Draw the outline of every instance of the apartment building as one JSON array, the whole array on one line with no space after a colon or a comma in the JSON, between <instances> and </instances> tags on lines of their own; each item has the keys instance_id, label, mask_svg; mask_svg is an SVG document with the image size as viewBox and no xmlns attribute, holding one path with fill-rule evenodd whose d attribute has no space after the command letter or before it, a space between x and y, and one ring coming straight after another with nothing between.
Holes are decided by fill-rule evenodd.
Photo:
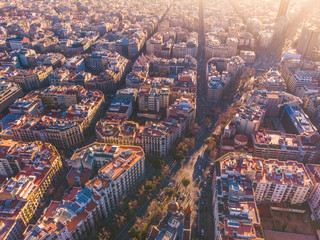
<instances>
[{"instance_id":1,"label":"apartment building","mask_svg":"<svg viewBox=\"0 0 320 240\"><path fill-rule=\"evenodd\" d=\"M221 98L223 91L224 88L221 82L220 83L220 78L218 77L211 76L208 82L208 87L207 94L208 100L210 103L214 103L219 101Z\"/></svg>"},{"instance_id":2,"label":"apartment building","mask_svg":"<svg viewBox=\"0 0 320 240\"><path fill-rule=\"evenodd\" d=\"M151 230L147 239L150 240L154 240L163 238L191 240L191 217L192 211L189 205L185 208L180 207L178 203L174 199L168 204L166 213L162 219L157 226L153 226Z\"/></svg>"},{"instance_id":3,"label":"apartment building","mask_svg":"<svg viewBox=\"0 0 320 240\"><path fill-rule=\"evenodd\" d=\"M123 121L120 119L101 119L96 126L96 135L98 140L102 142L114 144L125 145L141 145L142 137L141 135L144 128L143 126L139 126L139 124L135 122L131 121Z\"/></svg>"},{"instance_id":4,"label":"apartment building","mask_svg":"<svg viewBox=\"0 0 320 240\"><path fill-rule=\"evenodd\" d=\"M299 135L305 135L307 136L316 132L317 130L316 128L309 119L309 118L304 112L301 108L295 105L285 105L281 114L280 119L280 120L286 131L286 132Z\"/></svg>"},{"instance_id":5,"label":"apartment building","mask_svg":"<svg viewBox=\"0 0 320 240\"><path fill-rule=\"evenodd\" d=\"M195 118L196 114L196 103L190 99L185 98L181 97L182 98L177 99L174 104L170 105L167 111L167 116L184 116L187 120L187 126L190 128L192 128Z\"/></svg>"},{"instance_id":6,"label":"apartment building","mask_svg":"<svg viewBox=\"0 0 320 240\"><path fill-rule=\"evenodd\" d=\"M107 117L112 117L117 118L122 117L127 119L132 115L133 111L133 101L129 99L125 98L114 98L111 102L110 106L106 113Z\"/></svg>"},{"instance_id":7,"label":"apartment building","mask_svg":"<svg viewBox=\"0 0 320 240\"><path fill-rule=\"evenodd\" d=\"M320 220L320 165L316 164L306 164L307 173L309 174L311 180L314 187L309 199L308 203L313 215L313 216L316 220Z\"/></svg>"},{"instance_id":8,"label":"apartment building","mask_svg":"<svg viewBox=\"0 0 320 240\"><path fill-rule=\"evenodd\" d=\"M303 204L308 200L313 188L313 183L312 183L304 165L296 161L280 161L276 159L265 159L258 157L253 157L248 154L229 153L220 158L221 174L221 179L232 177L242 176L240 183L247 182L247 184L253 184L254 188L252 194L257 202L274 202L276 203L287 202L291 204ZM248 191L244 188L233 188L237 191Z\"/></svg>"},{"instance_id":9,"label":"apartment building","mask_svg":"<svg viewBox=\"0 0 320 240\"><path fill-rule=\"evenodd\" d=\"M265 107L261 105L252 104L252 105L241 106L237 108L236 112L235 113L231 119L231 123L234 123L237 130L237 133L243 134L247 136L251 136L251 134L259 128L264 119L265 113Z\"/></svg>"},{"instance_id":10,"label":"apartment building","mask_svg":"<svg viewBox=\"0 0 320 240\"><path fill-rule=\"evenodd\" d=\"M49 82L48 77L53 71L53 70L52 66L41 66L33 69L25 69L27 70L22 69L18 69L13 72L13 81L21 86L22 90L26 92L45 87L49 85Z\"/></svg>"},{"instance_id":11,"label":"apartment building","mask_svg":"<svg viewBox=\"0 0 320 240\"><path fill-rule=\"evenodd\" d=\"M84 139L83 131L80 125L75 122L68 120L58 119L47 116L41 117L35 117L26 115L21 117L17 123L12 126L12 131L14 139L20 141L31 141L40 140L45 142L49 142L58 147L66 148L70 147L75 146L81 143Z\"/></svg>"},{"instance_id":12,"label":"apartment building","mask_svg":"<svg viewBox=\"0 0 320 240\"><path fill-rule=\"evenodd\" d=\"M151 112L158 113L160 110L160 98L159 89L144 88L140 88L138 94L138 107L139 111L144 112Z\"/></svg>"},{"instance_id":13,"label":"apartment building","mask_svg":"<svg viewBox=\"0 0 320 240\"><path fill-rule=\"evenodd\" d=\"M75 56L66 61L66 63L65 65L67 69L69 69L74 72L78 73L85 70L85 62L83 57L81 56Z\"/></svg>"},{"instance_id":14,"label":"apartment building","mask_svg":"<svg viewBox=\"0 0 320 240\"><path fill-rule=\"evenodd\" d=\"M233 169L237 157L232 153L220 157L221 174L214 175L212 180L214 185L213 194L214 197L213 208L215 235L214 239L219 240L237 238L244 238L263 239L263 234L261 230L261 225L260 218L255 199L254 198L254 188L251 180L243 176L244 173L238 173L239 166Z\"/></svg>"},{"instance_id":15,"label":"apartment building","mask_svg":"<svg viewBox=\"0 0 320 240\"><path fill-rule=\"evenodd\" d=\"M176 142L184 136L188 126L188 118L183 115L170 115L165 120L155 123L148 121L144 126L132 121L126 121L126 118L109 117L108 119L103 119L98 122L96 126L96 131L97 139L102 142L116 144L134 145L141 146L147 155L166 156Z\"/></svg>"},{"instance_id":16,"label":"apartment building","mask_svg":"<svg viewBox=\"0 0 320 240\"><path fill-rule=\"evenodd\" d=\"M162 157L166 156L171 148L172 147L170 139L172 135L173 132L178 131L176 126L173 126L169 128L162 126L159 124L154 124L150 122L151 123L147 123L142 133L142 146L144 150L147 155L156 155Z\"/></svg>"},{"instance_id":17,"label":"apartment building","mask_svg":"<svg viewBox=\"0 0 320 240\"><path fill-rule=\"evenodd\" d=\"M57 201L52 201L44 211L44 213L36 223L28 226L28 228L24 233L24 239L30 240L39 239L56 238L64 240L71 239L81 239L89 237L92 228L102 220L101 213L101 206L97 205L99 196L92 194L88 188L80 189L82 188L72 188L72 190L65 196L61 202Z\"/></svg>"},{"instance_id":18,"label":"apartment building","mask_svg":"<svg viewBox=\"0 0 320 240\"><path fill-rule=\"evenodd\" d=\"M259 46L262 48L268 48L270 45L273 39L275 32L272 30L263 30L259 32Z\"/></svg>"},{"instance_id":19,"label":"apartment building","mask_svg":"<svg viewBox=\"0 0 320 240\"><path fill-rule=\"evenodd\" d=\"M85 188L74 187L68 192L60 202L52 201L42 216L34 226L29 226L28 231L25 232L25 239L31 240L36 239L57 238L66 240L68 239L77 240L89 237L100 222L107 217L114 211L121 200L143 179L145 172L145 158L144 153L141 147L131 146L114 145L101 143L94 143L83 148L77 150L71 158L71 163L73 168L79 168L82 166L89 169L98 168L98 175L87 182Z\"/></svg>"},{"instance_id":20,"label":"apartment building","mask_svg":"<svg viewBox=\"0 0 320 240\"><path fill-rule=\"evenodd\" d=\"M1 82L0 85L0 113L6 109L17 99L23 96L23 94L22 90L18 84L12 83Z\"/></svg>"},{"instance_id":21,"label":"apartment building","mask_svg":"<svg viewBox=\"0 0 320 240\"><path fill-rule=\"evenodd\" d=\"M158 33L155 33L148 41L147 39L146 46L146 51L148 55L155 55L156 57L160 57L162 45L163 43L163 38L162 34Z\"/></svg>"},{"instance_id":22,"label":"apartment building","mask_svg":"<svg viewBox=\"0 0 320 240\"><path fill-rule=\"evenodd\" d=\"M260 129L256 131L252 134L254 148L253 155L261 157L266 159L270 158L274 158L283 161L289 160L293 160L305 163L312 163L316 162L319 155L319 150L320 137L317 132L308 136L300 136L298 135L285 133L278 131Z\"/></svg>"},{"instance_id":23,"label":"apartment building","mask_svg":"<svg viewBox=\"0 0 320 240\"><path fill-rule=\"evenodd\" d=\"M260 78L258 78L259 83L259 87L261 90L272 91L286 91L286 84L283 78L277 70L269 70L265 75Z\"/></svg>"},{"instance_id":24,"label":"apartment building","mask_svg":"<svg viewBox=\"0 0 320 240\"><path fill-rule=\"evenodd\" d=\"M316 81L313 81L314 72L313 71L303 70L297 70L293 72L291 72L291 73L287 80L287 87L289 92L293 94L296 94L297 89L304 86L310 87L315 86L317 85Z\"/></svg>"},{"instance_id":25,"label":"apartment building","mask_svg":"<svg viewBox=\"0 0 320 240\"><path fill-rule=\"evenodd\" d=\"M206 50L205 55L207 60L214 57L229 58L237 55L238 39L236 38L227 38L225 43L221 43L221 41L214 36L212 36L208 35L207 37L206 35Z\"/></svg>"},{"instance_id":26,"label":"apartment building","mask_svg":"<svg viewBox=\"0 0 320 240\"><path fill-rule=\"evenodd\" d=\"M61 158L55 147L48 143L36 142L26 143L2 140L0 144L1 152L1 173L6 168L7 177L13 176L5 181L0 188L0 220L5 226L1 230L2 239L21 239L23 231L33 217L44 197L57 181L62 169L62 163Z\"/></svg>"},{"instance_id":27,"label":"apartment building","mask_svg":"<svg viewBox=\"0 0 320 240\"><path fill-rule=\"evenodd\" d=\"M51 75L50 74L48 78L49 80L49 84L51 85L58 86L63 84L63 83L68 81L70 76L70 73L69 69L63 68L56 68Z\"/></svg>"},{"instance_id":28,"label":"apartment building","mask_svg":"<svg viewBox=\"0 0 320 240\"><path fill-rule=\"evenodd\" d=\"M137 99L138 91L138 89L134 88L126 88L118 90L115 96L115 98L124 98L132 100L133 103L135 103Z\"/></svg>"},{"instance_id":29,"label":"apartment building","mask_svg":"<svg viewBox=\"0 0 320 240\"><path fill-rule=\"evenodd\" d=\"M280 92L269 92L265 91L253 90L248 95L246 101L247 104L251 104L254 103L265 106L265 116L268 117L278 117L280 110L281 104L283 103L284 97Z\"/></svg>"},{"instance_id":30,"label":"apartment building","mask_svg":"<svg viewBox=\"0 0 320 240\"><path fill-rule=\"evenodd\" d=\"M303 164L295 161L282 161L271 159L263 161L259 162L259 161L256 162L255 168L259 176L255 178L253 182L258 181L255 191L255 198L257 202L266 201L274 202L278 203L286 201L292 204L302 204L307 201L313 189L313 185L309 177Z\"/></svg>"},{"instance_id":31,"label":"apartment building","mask_svg":"<svg viewBox=\"0 0 320 240\"><path fill-rule=\"evenodd\" d=\"M35 115L40 109L39 107L35 106L33 110L31 109L35 116L29 115L24 115L12 125L11 129L14 139L21 141L32 141L40 139L45 142L50 142L56 146L66 148L80 144L84 139L84 135L88 128L99 112L104 102L104 95L99 91L89 91L80 86L65 86L61 87L51 86L48 88L31 94L26 96L26 99L29 99L33 96L37 96L46 106L50 107L50 111L44 114Z\"/></svg>"},{"instance_id":32,"label":"apartment building","mask_svg":"<svg viewBox=\"0 0 320 240\"><path fill-rule=\"evenodd\" d=\"M244 63L250 64L254 63L255 59L256 59L256 55L254 51L246 51L242 50L241 52L240 50L240 57L246 62Z\"/></svg>"},{"instance_id":33,"label":"apartment building","mask_svg":"<svg viewBox=\"0 0 320 240\"><path fill-rule=\"evenodd\" d=\"M176 79L170 88L172 91L173 92L181 92L192 93L196 93L197 88L196 83L197 83L196 76L196 71L192 70L184 70L184 71L178 74L178 79Z\"/></svg>"}]
</instances>

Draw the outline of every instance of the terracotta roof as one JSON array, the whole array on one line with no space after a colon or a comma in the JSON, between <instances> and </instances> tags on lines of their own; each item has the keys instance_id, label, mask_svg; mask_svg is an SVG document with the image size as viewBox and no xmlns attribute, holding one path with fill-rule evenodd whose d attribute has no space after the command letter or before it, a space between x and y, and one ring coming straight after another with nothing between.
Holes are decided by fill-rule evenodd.
<instances>
[{"instance_id":1,"label":"terracotta roof","mask_svg":"<svg viewBox=\"0 0 320 240\"><path fill-rule=\"evenodd\" d=\"M73 188L72 188L71 192L64 197L63 200L68 201L73 201L75 198L77 194L81 189L80 187L75 187Z\"/></svg>"},{"instance_id":2,"label":"terracotta roof","mask_svg":"<svg viewBox=\"0 0 320 240\"><path fill-rule=\"evenodd\" d=\"M87 211L83 211L80 213L71 221L68 220L67 224L67 228L69 232L72 232L77 226L80 222L87 218L88 214L88 212Z\"/></svg>"},{"instance_id":3,"label":"terracotta roof","mask_svg":"<svg viewBox=\"0 0 320 240\"><path fill-rule=\"evenodd\" d=\"M93 201L92 200L88 203L90 204L87 204L86 209L89 213L90 212L94 209L96 208L97 204Z\"/></svg>"},{"instance_id":4,"label":"terracotta roof","mask_svg":"<svg viewBox=\"0 0 320 240\"><path fill-rule=\"evenodd\" d=\"M61 202L55 201L51 201L50 205L48 207L45 211L43 216L46 218L50 217L52 214L58 207L60 203Z\"/></svg>"},{"instance_id":5,"label":"terracotta roof","mask_svg":"<svg viewBox=\"0 0 320 240\"><path fill-rule=\"evenodd\" d=\"M235 140L236 140L242 143L247 142L248 142L248 137L242 134L238 134L235 136Z\"/></svg>"}]
</instances>

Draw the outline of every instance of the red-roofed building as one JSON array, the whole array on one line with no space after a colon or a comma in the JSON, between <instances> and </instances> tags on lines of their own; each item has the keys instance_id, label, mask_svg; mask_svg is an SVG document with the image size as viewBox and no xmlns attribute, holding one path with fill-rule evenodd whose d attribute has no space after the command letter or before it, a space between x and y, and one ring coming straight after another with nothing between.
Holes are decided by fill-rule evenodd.
<instances>
[{"instance_id":1,"label":"red-roofed building","mask_svg":"<svg viewBox=\"0 0 320 240\"><path fill-rule=\"evenodd\" d=\"M318 164L306 164L306 168L309 175L313 184L314 184L314 187L309 199L308 203L313 214L316 220L317 219L319 222L320 218L320 165Z\"/></svg>"},{"instance_id":2,"label":"red-roofed building","mask_svg":"<svg viewBox=\"0 0 320 240\"><path fill-rule=\"evenodd\" d=\"M57 238L63 240L71 239L75 240L89 238L91 231L104 216L101 207L100 201L95 199L93 194L89 189L73 188L64 198L61 202L57 201L52 201L38 221L35 225L30 225L25 232L25 239L29 240L40 239L46 239Z\"/></svg>"},{"instance_id":3,"label":"red-roofed building","mask_svg":"<svg viewBox=\"0 0 320 240\"><path fill-rule=\"evenodd\" d=\"M22 232L33 217L44 197L53 186L53 183L56 182L62 167L62 162L59 154L57 151L51 144L39 142L26 143L2 140L0 143L0 149L2 149L1 158L5 159L10 162L11 172L13 173L19 171L17 175L6 180L0 187L0 225L1 223L1 218L5 218L4 222L8 222L8 226L0 229L0 235L4 237L0 239L22 239Z\"/></svg>"}]
</instances>

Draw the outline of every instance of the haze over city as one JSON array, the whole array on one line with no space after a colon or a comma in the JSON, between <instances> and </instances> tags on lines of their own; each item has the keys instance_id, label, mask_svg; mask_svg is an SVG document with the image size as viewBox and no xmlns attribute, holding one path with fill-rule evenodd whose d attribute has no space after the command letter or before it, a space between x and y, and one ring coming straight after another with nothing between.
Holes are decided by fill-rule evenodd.
<instances>
[{"instance_id":1,"label":"haze over city","mask_svg":"<svg viewBox=\"0 0 320 240\"><path fill-rule=\"evenodd\" d=\"M320 240L320 0L64 0L0 0L0 239L7 240L196 240L236 240L240 239L273 240Z\"/></svg>"}]
</instances>

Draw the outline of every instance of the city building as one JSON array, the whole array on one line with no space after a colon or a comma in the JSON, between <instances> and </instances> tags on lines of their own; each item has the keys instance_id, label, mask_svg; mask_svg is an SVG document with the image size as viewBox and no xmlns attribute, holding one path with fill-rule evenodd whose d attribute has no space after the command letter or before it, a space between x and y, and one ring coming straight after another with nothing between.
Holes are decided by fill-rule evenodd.
<instances>
[{"instance_id":1,"label":"city building","mask_svg":"<svg viewBox=\"0 0 320 240\"><path fill-rule=\"evenodd\" d=\"M320 31L319 26L313 25L308 25L304 26L301 32L301 34L297 44L297 49L304 59L305 58L309 58L309 60L312 56L314 49L319 46L319 41Z\"/></svg>"},{"instance_id":2,"label":"city building","mask_svg":"<svg viewBox=\"0 0 320 240\"><path fill-rule=\"evenodd\" d=\"M320 184L319 186L320 180L320 165L316 164L306 164L307 173L309 174L311 180L314 187L309 199L308 203L313 215L314 219L318 220L319 222L320 216Z\"/></svg>"},{"instance_id":3,"label":"city building","mask_svg":"<svg viewBox=\"0 0 320 240\"><path fill-rule=\"evenodd\" d=\"M274 36L274 31L272 30L264 30L259 32L259 46L262 48L266 48L270 47L272 41Z\"/></svg>"},{"instance_id":4,"label":"city building","mask_svg":"<svg viewBox=\"0 0 320 240\"><path fill-rule=\"evenodd\" d=\"M45 209L43 214L35 224L29 225L24 234L25 238L29 240L38 239L56 238L61 239L71 239L75 240L84 238L89 236L91 228L92 230L102 219L101 206L98 205L100 196L91 193L90 189L73 188L70 193L65 196L61 202L57 201L52 201L46 209Z\"/></svg>"},{"instance_id":5,"label":"city building","mask_svg":"<svg viewBox=\"0 0 320 240\"><path fill-rule=\"evenodd\" d=\"M284 80L278 71L276 70L271 69L263 76L262 77L257 79L259 82L259 88L268 91L286 91L286 84Z\"/></svg>"},{"instance_id":6,"label":"city building","mask_svg":"<svg viewBox=\"0 0 320 240\"><path fill-rule=\"evenodd\" d=\"M283 94L280 92L269 92L265 91L253 90L247 96L246 103L249 104L255 103L261 105L265 106L265 116L268 117L278 117L284 98Z\"/></svg>"},{"instance_id":7,"label":"city building","mask_svg":"<svg viewBox=\"0 0 320 240\"><path fill-rule=\"evenodd\" d=\"M287 80L287 87L289 92L293 94L296 94L297 89L304 86L310 87L315 86L317 85L317 81L314 80L314 72L309 70L296 70L289 75L291 75Z\"/></svg>"},{"instance_id":8,"label":"city building","mask_svg":"<svg viewBox=\"0 0 320 240\"><path fill-rule=\"evenodd\" d=\"M299 135L303 135L308 136L314 133L318 130L316 128L309 119L309 117L304 113L302 109L301 109L295 105L285 105L281 114L280 119L280 120L286 131L286 132Z\"/></svg>"},{"instance_id":9,"label":"city building","mask_svg":"<svg viewBox=\"0 0 320 240\"><path fill-rule=\"evenodd\" d=\"M86 187L90 189L91 192L95 193L101 197L100 203L102 208L102 214L106 217L116 208L120 201L122 199L127 196L130 191L141 181L143 180L145 173L145 154L141 147L137 146L121 145L114 145L102 143L93 143L83 148L76 150L71 159L72 168L78 168L83 167L89 169L98 169L98 175L88 182L86 183Z\"/></svg>"},{"instance_id":10,"label":"city building","mask_svg":"<svg viewBox=\"0 0 320 240\"><path fill-rule=\"evenodd\" d=\"M38 96L35 98L36 105L27 103L31 107L26 109L19 109L17 110L30 111L34 116L28 114L23 116L12 125L11 129L14 139L20 141L31 141L40 140L45 142L49 142L58 147L66 148L80 144L84 139L84 135L91 124L101 109L104 103L104 95L99 91L94 91L86 90L80 86L51 86L41 91L39 91L32 93ZM51 110L43 114L38 114L41 110L41 104L36 99L41 99L42 103ZM31 94L26 96L26 99L30 99L33 95Z\"/></svg>"},{"instance_id":11,"label":"city building","mask_svg":"<svg viewBox=\"0 0 320 240\"><path fill-rule=\"evenodd\" d=\"M254 63L256 56L256 55L254 51L246 51L242 50L241 52L240 50L240 57L246 62L244 63L250 64Z\"/></svg>"},{"instance_id":12,"label":"city building","mask_svg":"<svg viewBox=\"0 0 320 240\"><path fill-rule=\"evenodd\" d=\"M63 85L63 82L66 82L66 79L68 79L70 75L70 71L68 69L64 68L56 68L51 75L50 74L48 78L49 80L49 84L52 85L56 86Z\"/></svg>"},{"instance_id":13,"label":"city building","mask_svg":"<svg viewBox=\"0 0 320 240\"><path fill-rule=\"evenodd\" d=\"M94 143L83 148L76 150L71 159L72 169L86 168L91 169L95 168L98 169L98 175L86 183L84 188L78 187L73 187L70 191L66 193L62 201L52 201L35 225L30 225L25 233L25 239L31 240L36 239L40 239L53 238L78 240L79 239L88 238L93 232L93 230L97 230L97 226L102 220L107 218L116 208L121 200L144 178L145 170L145 158L143 150L139 147L135 146L123 146L100 143Z\"/></svg>"},{"instance_id":14,"label":"city building","mask_svg":"<svg viewBox=\"0 0 320 240\"><path fill-rule=\"evenodd\" d=\"M222 58L213 58L208 61L207 66L206 72L207 74L207 82L208 80L207 92L208 102L210 103L214 103L218 102L221 98L224 89L228 86L230 82L233 74L226 71L228 69L229 65L229 59L226 60Z\"/></svg>"},{"instance_id":15,"label":"city building","mask_svg":"<svg viewBox=\"0 0 320 240\"><path fill-rule=\"evenodd\" d=\"M65 65L67 69L71 69L70 70L75 72L78 73L85 70L85 65L84 58L83 58L80 56L75 56L66 61Z\"/></svg>"},{"instance_id":16,"label":"city building","mask_svg":"<svg viewBox=\"0 0 320 240\"><path fill-rule=\"evenodd\" d=\"M249 238L258 239L263 239L263 235L260 220L259 214L254 196L254 187L251 179L244 175L244 172L238 172L244 165L239 164L239 166L236 165L238 160L236 154L230 153L219 158L220 164L221 174L219 173L213 177L213 181L215 187L213 191L214 200L213 205L214 224L215 232L215 239L219 240L236 238L243 239ZM243 153L243 158L250 155Z\"/></svg>"},{"instance_id":17,"label":"city building","mask_svg":"<svg viewBox=\"0 0 320 240\"><path fill-rule=\"evenodd\" d=\"M48 143L38 142L25 143L12 141L1 140L0 146L1 150L1 174L8 177L2 184L0 188L0 221L4 224L1 229L1 233L2 239L22 239L22 235L23 231L31 220L46 196L53 188L57 182L62 170L62 161L57 149Z\"/></svg>"},{"instance_id":18,"label":"city building","mask_svg":"<svg viewBox=\"0 0 320 240\"><path fill-rule=\"evenodd\" d=\"M140 88L138 94L138 106L139 112L147 112L158 113L160 110L160 89L142 88ZM161 106L161 109L168 107L166 106ZM167 105L169 102L169 96L167 96L168 100L167 101Z\"/></svg>"},{"instance_id":19,"label":"city building","mask_svg":"<svg viewBox=\"0 0 320 240\"><path fill-rule=\"evenodd\" d=\"M40 66L42 67L37 67L33 69L18 69L13 72L13 81L21 86L22 90L26 92L45 87L49 85L49 83L48 76L53 72L53 68L50 66Z\"/></svg>"},{"instance_id":20,"label":"city building","mask_svg":"<svg viewBox=\"0 0 320 240\"><path fill-rule=\"evenodd\" d=\"M0 113L1 113L6 109L17 99L23 96L23 94L22 90L18 84L12 83L1 82L0 85Z\"/></svg>"},{"instance_id":21,"label":"city building","mask_svg":"<svg viewBox=\"0 0 320 240\"><path fill-rule=\"evenodd\" d=\"M147 155L154 155L163 157L167 155L177 141L182 138L188 128L188 117L181 114L177 114L175 115L170 115L165 120L155 123L148 121L144 126L132 121L126 121L127 118L122 116L110 116L106 119L101 119L96 126L96 132L97 140L101 142L116 144L133 145L141 146Z\"/></svg>"},{"instance_id":22,"label":"city building","mask_svg":"<svg viewBox=\"0 0 320 240\"><path fill-rule=\"evenodd\" d=\"M319 156L319 144L320 138L319 133L315 133L309 136L301 136L293 134L289 134L278 131L259 129L252 134L254 148L253 155L258 156L265 159L272 158L278 159L282 161L293 160L305 163L315 163Z\"/></svg>"},{"instance_id":23,"label":"city building","mask_svg":"<svg viewBox=\"0 0 320 240\"><path fill-rule=\"evenodd\" d=\"M121 121L121 119L110 120L108 119L102 119L97 123L96 128L96 135L98 140L102 142L114 144L127 145L141 145L141 140L142 142L141 135L144 127L135 122L131 121Z\"/></svg>"},{"instance_id":24,"label":"city building","mask_svg":"<svg viewBox=\"0 0 320 240\"><path fill-rule=\"evenodd\" d=\"M177 99L174 104L170 105L167 111L167 116L182 116L186 118L187 120L187 125L190 130L193 126L196 114L196 103L190 99L184 98L179 98L181 99Z\"/></svg>"},{"instance_id":25,"label":"city building","mask_svg":"<svg viewBox=\"0 0 320 240\"><path fill-rule=\"evenodd\" d=\"M114 98L111 102L111 103L108 110L107 111L106 116L109 117L114 117L119 118L119 117L128 119L132 114L133 112L133 102L131 99L127 98Z\"/></svg>"},{"instance_id":26,"label":"city building","mask_svg":"<svg viewBox=\"0 0 320 240\"><path fill-rule=\"evenodd\" d=\"M147 239L149 240L166 239L176 239L191 240L191 217L192 211L189 205L184 209L179 206L178 201L177 203L175 199L171 199L173 200L168 204L167 212L157 226L153 226L151 230Z\"/></svg>"},{"instance_id":27,"label":"city building","mask_svg":"<svg viewBox=\"0 0 320 240\"><path fill-rule=\"evenodd\" d=\"M196 76L196 72L193 70L184 70L184 71L178 74L178 77L173 83L170 87L170 90L173 92L177 92L196 93L197 86L196 83L197 83Z\"/></svg>"},{"instance_id":28,"label":"city building","mask_svg":"<svg viewBox=\"0 0 320 240\"><path fill-rule=\"evenodd\" d=\"M225 42L226 43L221 43L221 41L214 36L209 35L213 33L207 33L206 40L206 51L205 53L206 59L215 58L213 57L229 58L237 55L238 42L238 38L227 38Z\"/></svg>"},{"instance_id":29,"label":"city building","mask_svg":"<svg viewBox=\"0 0 320 240\"><path fill-rule=\"evenodd\" d=\"M248 191L245 186L254 186L254 191L251 190L251 194L254 195L254 199L258 202L272 202L276 203L287 202L294 205L301 205L307 201L313 189L313 184L310 179L309 175L304 165L296 161L280 161L276 159L265 159L258 157L253 157L248 154L229 153L220 158L221 177L222 181L231 177L234 181L230 182L229 189L231 191L224 193L224 187L222 187L223 193L221 194L233 194L233 191L245 196ZM239 181L235 181L239 177ZM238 192L243 192L242 194Z\"/></svg>"},{"instance_id":30,"label":"city building","mask_svg":"<svg viewBox=\"0 0 320 240\"><path fill-rule=\"evenodd\" d=\"M231 123L235 124L237 134L238 133L243 134L247 136L251 136L251 134L259 128L264 119L265 114L265 110L264 106L260 105L252 104L254 105L250 105L242 106L238 107L235 113L232 117L231 119Z\"/></svg>"},{"instance_id":31,"label":"city building","mask_svg":"<svg viewBox=\"0 0 320 240\"><path fill-rule=\"evenodd\" d=\"M33 116L41 114L44 112L44 106L42 102L41 98L38 98L38 95L33 92L30 93L24 97L16 100L13 104L10 105L9 110L11 114L22 115L29 115Z\"/></svg>"},{"instance_id":32,"label":"city building","mask_svg":"<svg viewBox=\"0 0 320 240\"><path fill-rule=\"evenodd\" d=\"M155 55L156 57L160 57L161 50L163 42L163 38L162 34L158 33L155 33L148 41L147 39L146 46L146 53L149 55Z\"/></svg>"},{"instance_id":33,"label":"city building","mask_svg":"<svg viewBox=\"0 0 320 240\"><path fill-rule=\"evenodd\" d=\"M126 88L118 90L115 96L115 98L127 98L131 100L132 102L136 102L138 94L138 89L134 88Z\"/></svg>"},{"instance_id":34,"label":"city building","mask_svg":"<svg viewBox=\"0 0 320 240\"><path fill-rule=\"evenodd\" d=\"M181 127L178 121L174 124L171 123L167 124L147 122L142 132L142 142L141 140L142 147L147 155L154 155L162 157L166 156L172 148L174 143L178 140L181 135ZM183 121L187 121L184 118Z\"/></svg>"}]
</instances>

